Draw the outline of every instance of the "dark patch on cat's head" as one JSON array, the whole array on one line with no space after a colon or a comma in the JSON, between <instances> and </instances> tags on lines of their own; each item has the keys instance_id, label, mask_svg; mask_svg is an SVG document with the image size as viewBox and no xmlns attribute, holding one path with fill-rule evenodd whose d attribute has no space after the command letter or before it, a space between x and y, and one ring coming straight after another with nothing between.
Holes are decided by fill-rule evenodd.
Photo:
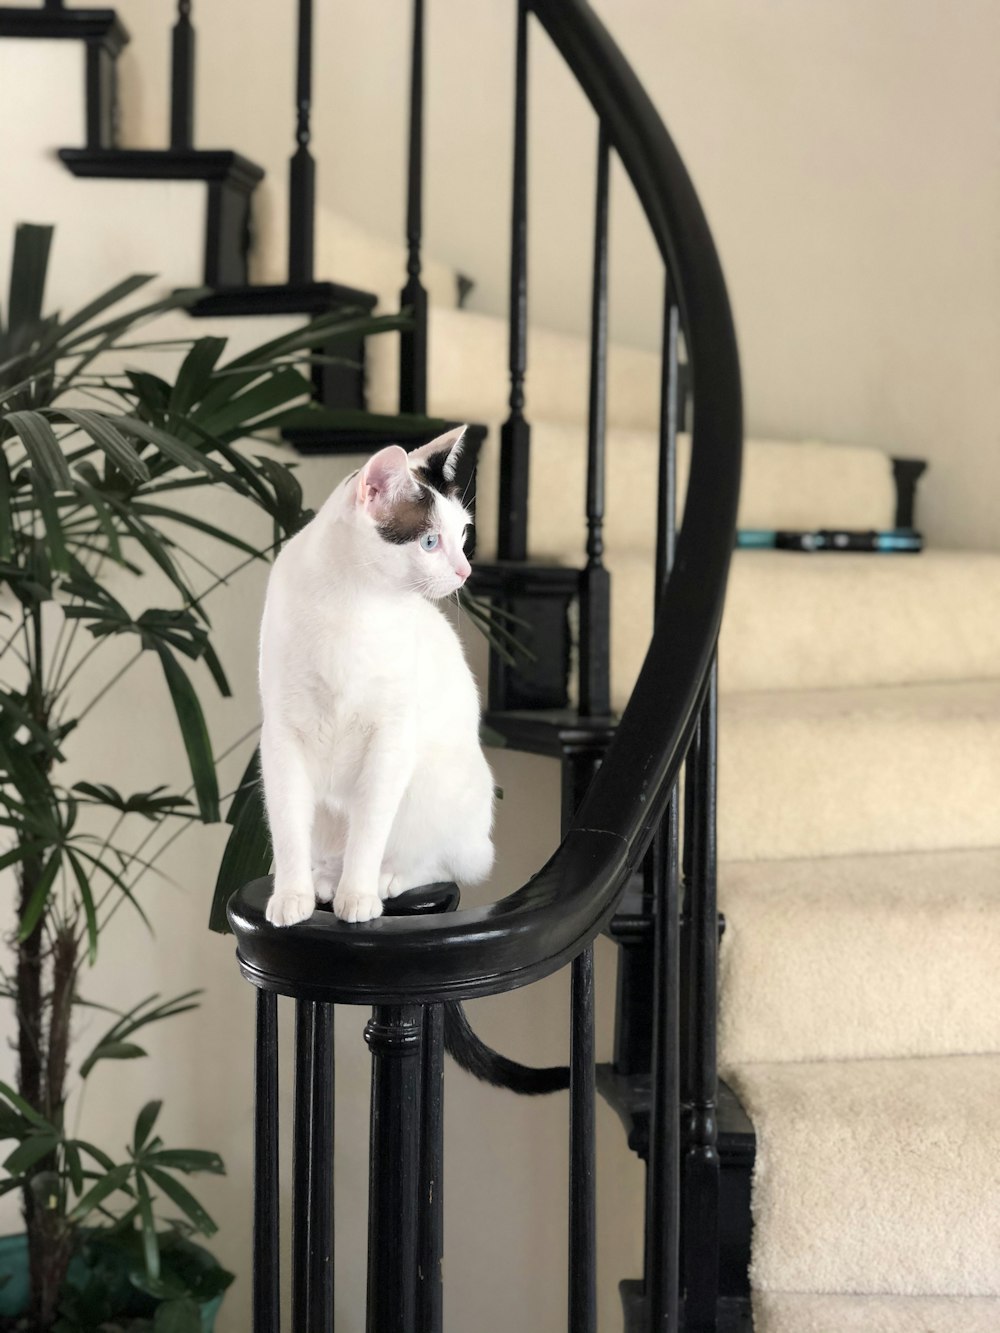
<instances>
[{"instance_id":1,"label":"dark patch on cat's head","mask_svg":"<svg viewBox=\"0 0 1000 1333\"><path fill-rule=\"evenodd\" d=\"M424 533L432 529L435 509L435 497L433 489L417 481L417 492L397 499L388 514L375 525L380 536L390 544L405 545L416 540Z\"/></svg>"},{"instance_id":2,"label":"dark patch on cat's head","mask_svg":"<svg viewBox=\"0 0 1000 1333\"><path fill-rule=\"evenodd\" d=\"M457 495L459 488L453 477L448 475L447 466L450 456L450 448L427 456L414 471L425 484L444 496L450 498Z\"/></svg>"}]
</instances>

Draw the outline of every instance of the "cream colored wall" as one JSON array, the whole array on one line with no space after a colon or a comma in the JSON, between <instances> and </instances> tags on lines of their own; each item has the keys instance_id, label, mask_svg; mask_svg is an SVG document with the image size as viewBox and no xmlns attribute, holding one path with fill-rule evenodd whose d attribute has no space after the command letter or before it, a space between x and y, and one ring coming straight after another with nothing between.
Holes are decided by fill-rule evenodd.
<instances>
[{"instance_id":1,"label":"cream colored wall","mask_svg":"<svg viewBox=\"0 0 1000 1333\"><path fill-rule=\"evenodd\" d=\"M748 424L754 435L870 444L933 462L923 492L921 519L933 541L951 545L1000 546L995 497L1000 490L1000 93L994 62L1000 42L1000 8L991 0L815 0L807 5L790 0L599 0L597 6L671 126L707 207L730 282L744 363ZM428 6L427 231L430 250L476 278L475 308L504 310L509 189L512 5L506 0L437 0ZM327 0L317 6L316 147L321 195L331 206L391 239L401 236L408 3ZM218 1L199 7L199 138L206 145L235 144L267 166L261 240L275 243L265 268L279 266L292 103L292 7L242 0L238 8ZM532 45L531 296L533 318L560 328L583 328L586 306L593 127L586 107L543 39ZM650 345L657 335L657 294L648 282L650 247L635 207L620 188L614 200L612 264L615 328L628 341ZM121 9L136 38L125 99L127 133L136 142L161 142L165 129L164 11L141 0L124 0Z\"/></svg>"}]
</instances>

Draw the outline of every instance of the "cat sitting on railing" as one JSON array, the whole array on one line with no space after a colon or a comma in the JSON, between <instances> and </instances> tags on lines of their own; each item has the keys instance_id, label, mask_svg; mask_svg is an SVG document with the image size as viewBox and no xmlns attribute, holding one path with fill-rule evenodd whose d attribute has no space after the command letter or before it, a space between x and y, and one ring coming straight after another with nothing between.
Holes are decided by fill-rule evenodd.
<instances>
[{"instance_id":1,"label":"cat sitting on railing","mask_svg":"<svg viewBox=\"0 0 1000 1333\"><path fill-rule=\"evenodd\" d=\"M481 882L492 870L493 779L479 743L479 698L457 634L434 602L458 592L471 571L462 546L469 519L453 482L464 429L459 428L408 454L396 444L380 450L335 490L312 521L284 547L271 572L261 630L262 775L274 857L274 887L266 917L278 927L308 919L318 901L331 901L337 917L352 923L379 917L384 899L436 881Z\"/></svg>"}]
</instances>

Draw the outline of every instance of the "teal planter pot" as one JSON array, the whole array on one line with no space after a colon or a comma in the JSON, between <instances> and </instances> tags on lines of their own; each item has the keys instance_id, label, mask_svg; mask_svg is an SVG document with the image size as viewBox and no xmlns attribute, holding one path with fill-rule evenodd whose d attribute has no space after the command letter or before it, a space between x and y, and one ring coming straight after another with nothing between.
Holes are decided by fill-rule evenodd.
<instances>
[{"instance_id":1,"label":"teal planter pot","mask_svg":"<svg viewBox=\"0 0 1000 1333\"><path fill-rule=\"evenodd\" d=\"M0 1238L0 1317L17 1317L27 1312L30 1292L27 1237L23 1233ZM124 1316L151 1316L157 1303L135 1287L128 1279L127 1259L122 1255L120 1272L114 1284L115 1301L121 1305L115 1313ZM82 1293L92 1276L92 1271L83 1257L78 1254L71 1262L67 1277L67 1287ZM215 1321L224 1297L220 1294L199 1304L202 1333L214 1333ZM189 1258L203 1266L206 1272L217 1269L218 1265L208 1251L189 1242L183 1242Z\"/></svg>"}]
</instances>

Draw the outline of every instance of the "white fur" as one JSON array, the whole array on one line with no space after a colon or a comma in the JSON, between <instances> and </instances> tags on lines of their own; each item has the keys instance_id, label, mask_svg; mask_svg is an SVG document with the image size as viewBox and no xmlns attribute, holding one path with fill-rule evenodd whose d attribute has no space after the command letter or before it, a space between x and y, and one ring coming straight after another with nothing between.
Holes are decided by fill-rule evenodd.
<instances>
[{"instance_id":1,"label":"white fur","mask_svg":"<svg viewBox=\"0 0 1000 1333\"><path fill-rule=\"evenodd\" d=\"M458 499L434 494L433 528L441 535L436 550L387 542L376 526L418 491L411 466L447 449L449 477L461 439L459 430L407 456L397 445L383 450L334 491L312 522L285 547L271 572L261 630L262 773L274 854L274 891L266 909L269 922L282 927L309 918L317 900L331 901L338 918L355 923L381 915L383 899L422 884L444 880L477 883L492 869L493 779L478 742L479 699L458 638L442 611L430 602L456 592L470 571L461 546L468 517Z\"/></svg>"}]
</instances>

